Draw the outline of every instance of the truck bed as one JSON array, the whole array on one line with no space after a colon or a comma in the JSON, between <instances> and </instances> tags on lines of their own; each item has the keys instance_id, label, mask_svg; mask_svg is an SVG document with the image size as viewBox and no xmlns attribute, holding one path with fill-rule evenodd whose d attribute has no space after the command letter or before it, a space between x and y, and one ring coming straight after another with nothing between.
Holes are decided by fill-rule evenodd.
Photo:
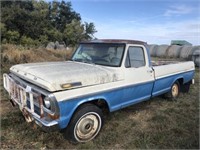
<instances>
[{"instance_id":1,"label":"truck bed","mask_svg":"<svg viewBox=\"0 0 200 150\"><path fill-rule=\"evenodd\" d=\"M158 66L165 65L174 64L183 63L179 61L165 60L167 61L151 61L153 67L154 66Z\"/></svg>"}]
</instances>

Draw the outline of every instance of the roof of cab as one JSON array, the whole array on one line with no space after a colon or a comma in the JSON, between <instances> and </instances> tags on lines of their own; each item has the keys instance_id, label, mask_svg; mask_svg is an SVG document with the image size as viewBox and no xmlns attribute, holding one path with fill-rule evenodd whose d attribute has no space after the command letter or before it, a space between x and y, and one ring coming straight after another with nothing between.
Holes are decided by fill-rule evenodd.
<instances>
[{"instance_id":1,"label":"roof of cab","mask_svg":"<svg viewBox=\"0 0 200 150\"><path fill-rule=\"evenodd\" d=\"M84 41L80 43L115 43L118 44L116 43L129 44L135 44L146 45L147 43L142 41L132 40L117 39L96 39L98 40Z\"/></svg>"}]
</instances>

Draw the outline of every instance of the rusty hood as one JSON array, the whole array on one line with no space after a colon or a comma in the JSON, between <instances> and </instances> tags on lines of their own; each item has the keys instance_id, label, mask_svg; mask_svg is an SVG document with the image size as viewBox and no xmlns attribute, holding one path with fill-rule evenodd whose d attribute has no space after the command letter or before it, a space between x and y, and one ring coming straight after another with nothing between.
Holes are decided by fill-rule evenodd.
<instances>
[{"instance_id":1,"label":"rusty hood","mask_svg":"<svg viewBox=\"0 0 200 150\"><path fill-rule=\"evenodd\" d=\"M50 62L38 63L22 64L16 65L10 68L10 72L18 76L24 80L25 80L41 87L47 90L52 92L55 91L67 90L77 88L88 86L92 86L100 84L103 84L111 82L115 82L123 79L123 78L119 71L115 68L96 65L77 62L71 61L66 61L64 62Z\"/></svg>"}]
</instances>

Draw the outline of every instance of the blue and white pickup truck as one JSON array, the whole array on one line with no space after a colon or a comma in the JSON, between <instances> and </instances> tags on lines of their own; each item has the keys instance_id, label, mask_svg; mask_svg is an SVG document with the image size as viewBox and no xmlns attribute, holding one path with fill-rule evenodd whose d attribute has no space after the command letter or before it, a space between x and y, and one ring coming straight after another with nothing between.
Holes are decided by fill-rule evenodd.
<instances>
[{"instance_id":1,"label":"blue and white pickup truck","mask_svg":"<svg viewBox=\"0 0 200 150\"><path fill-rule=\"evenodd\" d=\"M72 142L86 142L91 140L96 137L103 125L103 108L112 112L137 103L148 100L153 97L164 94L173 99L177 98L180 92L189 92L190 84L194 82L193 78L195 70L193 62L171 62L173 61L152 62L150 56L146 43L141 41L125 40L93 40L95 41L82 42L74 53L69 61L21 64L10 67L10 74L3 74L4 83L4 87L9 93L13 105L18 105L20 109L25 117L26 121L31 122L33 121L45 130L59 130L64 129L64 135L69 138Z\"/></svg>"}]
</instances>

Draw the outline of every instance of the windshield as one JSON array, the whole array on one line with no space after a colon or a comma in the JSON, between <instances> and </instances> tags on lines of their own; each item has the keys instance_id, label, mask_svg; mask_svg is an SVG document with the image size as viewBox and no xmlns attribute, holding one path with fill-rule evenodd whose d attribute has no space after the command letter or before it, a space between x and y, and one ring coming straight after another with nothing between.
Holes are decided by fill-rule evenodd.
<instances>
[{"instance_id":1,"label":"windshield","mask_svg":"<svg viewBox=\"0 0 200 150\"><path fill-rule=\"evenodd\" d=\"M81 62L90 63L107 66L119 67L121 63L123 55L125 45L123 44L110 44L94 43L91 43L87 44L80 44L78 48L72 57L72 61L76 61Z\"/></svg>"}]
</instances>

